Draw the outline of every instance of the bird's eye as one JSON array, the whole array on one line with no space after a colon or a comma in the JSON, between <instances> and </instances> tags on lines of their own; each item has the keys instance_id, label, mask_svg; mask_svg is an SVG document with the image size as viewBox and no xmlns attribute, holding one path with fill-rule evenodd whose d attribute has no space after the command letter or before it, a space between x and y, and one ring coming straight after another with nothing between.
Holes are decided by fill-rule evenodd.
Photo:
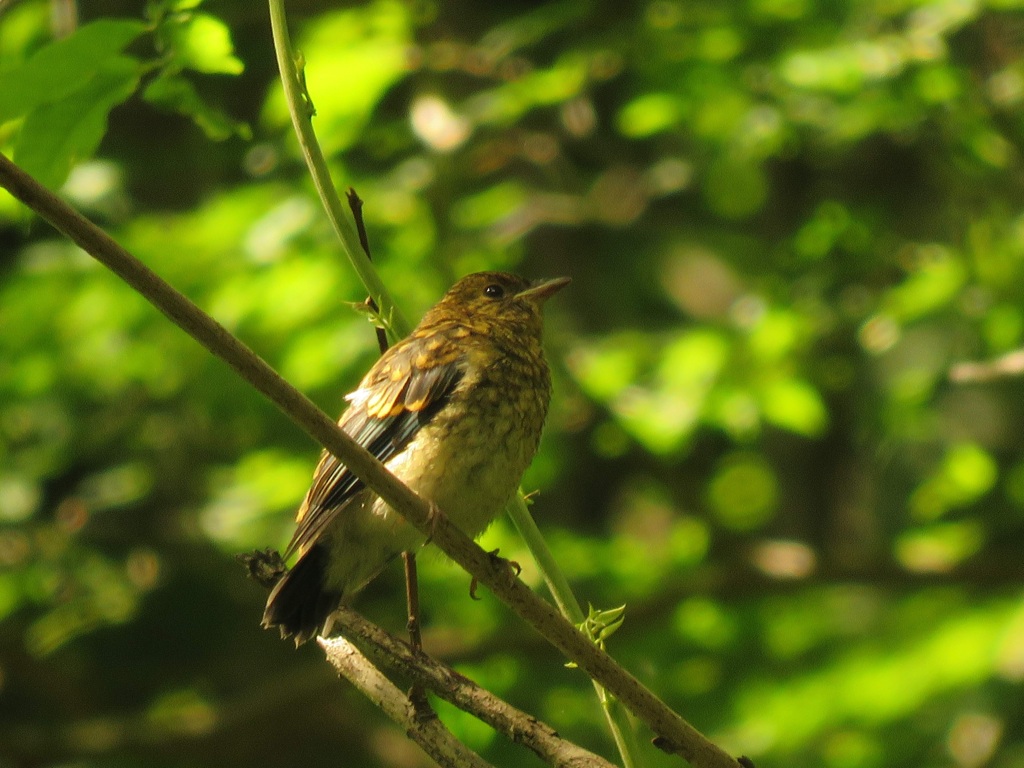
<instances>
[{"instance_id":1,"label":"bird's eye","mask_svg":"<svg viewBox=\"0 0 1024 768\"><path fill-rule=\"evenodd\" d=\"M504 297L505 291L503 287L497 284L492 284L485 287L483 291L484 295L490 298L498 299Z\"/></svg>"}]
</instances>

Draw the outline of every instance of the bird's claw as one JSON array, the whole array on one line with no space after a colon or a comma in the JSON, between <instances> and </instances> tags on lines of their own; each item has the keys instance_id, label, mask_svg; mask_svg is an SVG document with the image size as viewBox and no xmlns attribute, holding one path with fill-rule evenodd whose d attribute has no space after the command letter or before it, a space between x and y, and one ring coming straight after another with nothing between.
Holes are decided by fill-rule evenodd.
<instances>
[{"instance_id":1,"label":"bird's claw","mask_svg":"<svg viewBox=\"0 0 1024 768\"><path fill-rule=\"evenodd\" d=\"M425 543L429 543L434 537L436 532L436 528L439 522L445 515L435 502L428 500L429 509L427 517L427 524L428 532L427 539Z\"/></svg>"},{"instance_id":2,"label":"bird's claw","mask_svg":"<svg viewBox=\"0 0 1024 768\"><path fill-rule=\"evenodd\" d=\"M499 563L506 563L511 567L516 577L520 575L522 571L521 565L516 561L498 557L499 550L497 548L488 552L487 553L496 567ZM469 592L471 599L477 600L482 599L476 595L476 590L479 583L477 577L472 576Z\"/></svg>"},{"instance_id":3,"label":"bird's claw","mask_svg":"<svg viewBox=\"0 0 1024 768\"><path fill-rule=\"evenodd\" d=\"M267 549L236 555L236 559L246 567L249 577L267 589L272 589L286 573L288 569L280 553L275 550L268 548Z\"/></svg>"}]
</instances>

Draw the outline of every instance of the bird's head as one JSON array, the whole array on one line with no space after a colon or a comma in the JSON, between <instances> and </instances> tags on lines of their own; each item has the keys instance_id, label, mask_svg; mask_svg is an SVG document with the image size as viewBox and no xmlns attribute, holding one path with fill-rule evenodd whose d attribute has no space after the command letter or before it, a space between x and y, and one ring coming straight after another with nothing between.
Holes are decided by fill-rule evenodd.
<instances>
[{"instance_id":1,"label":"bird's head","mask_svg":"<svg viewBox=\"0 0 1024 768\"><path fill-rule=\"evenodd\" d=\"M453 318L472 324L491 325L505 330L518 329L540 335L542 308L547 299L570 282L570 278L563 277L546 280L532 281L510 273L496 272L481 272L468 275L457 281L431 312L436 320Z\"/></svg>"}]
</instances>

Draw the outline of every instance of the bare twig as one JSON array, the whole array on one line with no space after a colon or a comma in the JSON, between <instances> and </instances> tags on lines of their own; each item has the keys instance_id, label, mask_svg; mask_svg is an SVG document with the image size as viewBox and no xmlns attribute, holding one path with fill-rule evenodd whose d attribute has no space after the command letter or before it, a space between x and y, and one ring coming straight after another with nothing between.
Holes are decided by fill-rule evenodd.
<instances>
[{"instance_id":1,"label":"bare twig","mask_svg":"<svg viewBox=\"0 0 1024 768\"><path fill-rule=\"evenodd\" d=\"M427 656L413 651L409 646L370 622L351 609L342 608L334 614L335 625L343 630L344 635L359 644L368 655L379 663L413 679L417 683L432 690L447 701L482 720L513 741L533 750L539 757L557 768L614 768L606 760L562 738L549 726L510 705L449 667ZM337 666L335 656L340 640L332 638L318 640L331 663Z\"/></svg>"},{"instance_id":2,"label":"bare twig","mask_svg":"<svg viewBox=\"0 0 1024 768\"><path fill-rule=\"evenodd\" d=\"M683 757L699 768L737 768L739 763L701 734L608 655L599 649L550 605L517 579L508 566L491 557L439 511L413 492L256 354L102 231L0 154L0 185L126 281L157 308L272 401L292 421L340 460L356 477L500 599L592 678L602 685L655 732L660 748Z\"/></svg>"},{"instance_id":3,"label":"bare twig","mask_svg":"<svg viewBox=\"0 0 1024 768\"><path fill-rule=\"evenodd\" d=\"M991 361L975 362L964 362L953 365L950 370L949 376L952 381L958 383L982 383L1024 375L1024 350L1015 350Z\"/></svg>"},{"instance_id":4,"label":"bare twig","mask_svg":"<svg viewBox=\"0 0 1024 768\"><path fill-rule=\"evenodd\" d=\"M360 245L369 262L373 260L364 221L362 214L363 202L354 189L350 187L346 196L357 230ZM375 329L379 349L382 355L388 349L389 343L386 329L382 325L376 324ZM381 310L371 294L367 296L366 304L379 319Z\"/></svg>"},{"instance_id":5,"label":"bare twig","mask_svg":"<svg viewBox=\"0 0 1024 768\"><path fill-rule=\"evenodd\" d=\"M416 563L416 556L414 552L406 551L402 553L406 588L407 626L411 647L417 653L423 653L420 619L418 581ZM417 682L409 693L410 700L423 714L432 711L425 692Z\"/></svg>"},{"instance_id":6,"label":"bare twig","mask_svg":"<svg viewBox=\"0 0 1024 768\"><path fill-rule=\"evenodd\" d=\"M392 720L403 728L408 736L442 766L450 766L454 768L494 768L491 764L481 758L457 739L437 717L425 718L421 717L411 701L345 638L339 637L328 640L319 640L333 666Z\"/></svg>"},{"instance_id":7,"label":"bare twig","mask_svg":"<svg viewBox=\"0 0 1024 768\"><path fill-rule=\"evenodd\" d=\"M422 645L421 630L419 618L419 593L415 552L403 552L403 561L406 580L407 624L407 629L409 633L411 646L417 652L422 651Z\"/></svg>"}]
</instances>

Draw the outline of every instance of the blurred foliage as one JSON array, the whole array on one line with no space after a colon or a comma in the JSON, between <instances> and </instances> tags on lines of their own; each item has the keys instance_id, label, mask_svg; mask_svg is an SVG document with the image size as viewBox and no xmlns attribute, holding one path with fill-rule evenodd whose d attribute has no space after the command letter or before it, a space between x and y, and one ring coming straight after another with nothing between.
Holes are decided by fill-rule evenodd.
<instances>
[{"instance_id":1,"label":"blurred foliage","mask_svg":"<svg viewBox=\"0 0 1024 768\"><path fill-rule=\"evenodd\" d=\"M585 603L628 607L608 649L708 735L762 767L1024 766L1024 560L1024 432L1020 381L951 385L951 363L994 357L1024 345L1024 14L1014 0L798 0L502 3L374 1L351 5L296 3L290 8L322 139L339 183L359 190L381 275L413 318L461 274L486 267L575 279L549 308L548 339L556 392L543 448L526 480L541 527ZM245 548L283 544L319 451L299 431L118 281L3 195L0 217L0 766L319 764L341 752L357 765L422 766L426 759L350 688L336 681L314 647L298 652L257 627L264 598L231 557ZM352 305L364 298L319 210L282 106L265 7L241 0L82 3L77 24L67 24L68 3L22 0L0 6L0 146L87 212L332 413L376 355L373 331ZM613 755L589 682L492 599L469 601L467 576L429 554L421 565L427 649L590 748ZM498 765L536 763L466 715L441 708L451 728ZM390 571L367 591L359 606L397 632L404 624L399 573ZM482 542L523 564L526 581L543 588L510 524L501 520ZM647 765L677 765L651 747Z\"/></svg>"}]
</instances>

